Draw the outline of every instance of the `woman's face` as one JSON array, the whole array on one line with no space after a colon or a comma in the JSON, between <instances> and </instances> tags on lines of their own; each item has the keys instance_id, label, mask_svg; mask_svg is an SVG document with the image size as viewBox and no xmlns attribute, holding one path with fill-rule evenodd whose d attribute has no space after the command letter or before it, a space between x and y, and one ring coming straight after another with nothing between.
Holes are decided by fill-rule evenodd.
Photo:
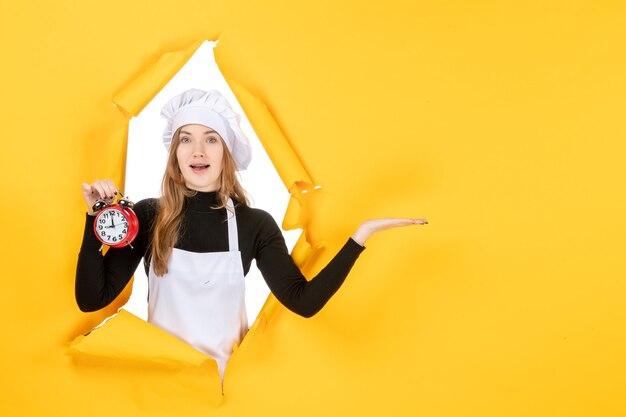
<instances>
[{"instance_id":1,"label":"woman's face","mask_svg":"<svg viewBox=\"0 0 626 417\"><path fill-rule=\"evenodd\" d=\"M187 187L194 190L201 191L218 191L220 175L222 171L223 147L223 141L219 134L206 126L197 124L191 124L182 126L179 137L179 144L176 151L176 157Z\"/></svg>"}]
</instances>

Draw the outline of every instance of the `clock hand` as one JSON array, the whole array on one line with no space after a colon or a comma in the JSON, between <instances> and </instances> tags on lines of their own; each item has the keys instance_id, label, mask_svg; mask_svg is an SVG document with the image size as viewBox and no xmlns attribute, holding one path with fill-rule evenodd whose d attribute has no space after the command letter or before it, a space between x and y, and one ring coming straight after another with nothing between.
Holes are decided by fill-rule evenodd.
<instances>
[{"instance_id":1,"label":"clock hand","mask_svg":"<svg viewBox=\"0 0 626 417\"><path fill-rule=\"evenodd\" d=\"M118 228L120 226L128 227L125 224L125 222L121 222L123 223L120 223L112 225L104 226L104 228Z\"/></svg>"}]
</instances>

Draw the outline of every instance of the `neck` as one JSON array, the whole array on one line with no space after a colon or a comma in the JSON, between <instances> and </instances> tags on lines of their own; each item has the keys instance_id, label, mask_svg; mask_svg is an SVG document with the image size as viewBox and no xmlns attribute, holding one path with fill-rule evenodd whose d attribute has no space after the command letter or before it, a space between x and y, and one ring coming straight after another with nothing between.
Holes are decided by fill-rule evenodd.
<instances>
[{"instance_id":1,"label":"neck","mask_svg":"<svg viewBox=\"0 0 626 417\"><path fill-rule=\"evenodd\" d=\"M218 191L196 191L196 195L192 197L185 197L185 207L191 210L206 212L215 211L210 207L218 204Z\"/></svg>"}]
</instances>

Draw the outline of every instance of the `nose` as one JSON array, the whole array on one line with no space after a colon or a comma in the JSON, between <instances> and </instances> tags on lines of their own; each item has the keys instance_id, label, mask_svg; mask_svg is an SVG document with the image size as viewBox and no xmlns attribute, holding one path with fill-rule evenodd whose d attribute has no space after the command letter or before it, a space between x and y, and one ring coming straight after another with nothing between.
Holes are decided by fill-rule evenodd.
<instances>
[{"instance_id":1,"label":"nose","mask_svg":"<svg viewBox=\"0 0 626 417\"><path fill-rule=\"evenodd\" d=\"M202 144L198 143L196 143L193 148L193 156L202 157L204 157L205 154L204 151Z\"/></svg>"}]
</instances>

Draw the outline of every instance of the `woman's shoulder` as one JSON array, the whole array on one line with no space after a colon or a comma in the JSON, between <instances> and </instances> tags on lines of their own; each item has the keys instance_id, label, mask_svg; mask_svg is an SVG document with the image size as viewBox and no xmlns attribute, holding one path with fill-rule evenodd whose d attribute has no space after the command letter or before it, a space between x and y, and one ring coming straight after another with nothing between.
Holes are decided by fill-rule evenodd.
<instances>
[{"instance_id":1,"label":"woman's shoulder","mask_svg":"<svg viewBox=\"0 0 626 417\"><path fill-rule=\"evenodd\" d=\"M238 218L243 222L245 222L250 228L263 230L266 232L274 231L279 228L278 223L274 217L268 212L262 209L254 207L241 205L235 205Z\"/></svg>"},{"instance_id":2,"label":"woman's shoulder","mask_svg":"<svg viewBox=\"0 0 626 417\"><path fill-rule=\"evenodd\" d=\"M158 208L158 198L145 198L134 203L133 209L139 218L144 220L151 219L156 215Z\"/></svg>"},{"instance_id":3,"label":"woman's shoulder","mask_svg":"<svg viewBox=\"0 0 626 417\"><path fill-rule=\"evenodd\" d=\"M133 205L138 206L136 205L144 206L156 206L156 203L157 205L159 199L157 198L145 198L138 201Z\"/></svg>"},{"instance_id":4,"label":"woman's shoulder","mask_svg":"<svg viewBox=\"0 0 626 417\"><path fill-rule=\"evenodd\" d=\"M246 205L239 203L235 203L235 207L238 213L244 214L247 218L248 217L255 219L262 219L268 217L272 216L266 211L262 209Z\"/></svg>"}]
</instances>

